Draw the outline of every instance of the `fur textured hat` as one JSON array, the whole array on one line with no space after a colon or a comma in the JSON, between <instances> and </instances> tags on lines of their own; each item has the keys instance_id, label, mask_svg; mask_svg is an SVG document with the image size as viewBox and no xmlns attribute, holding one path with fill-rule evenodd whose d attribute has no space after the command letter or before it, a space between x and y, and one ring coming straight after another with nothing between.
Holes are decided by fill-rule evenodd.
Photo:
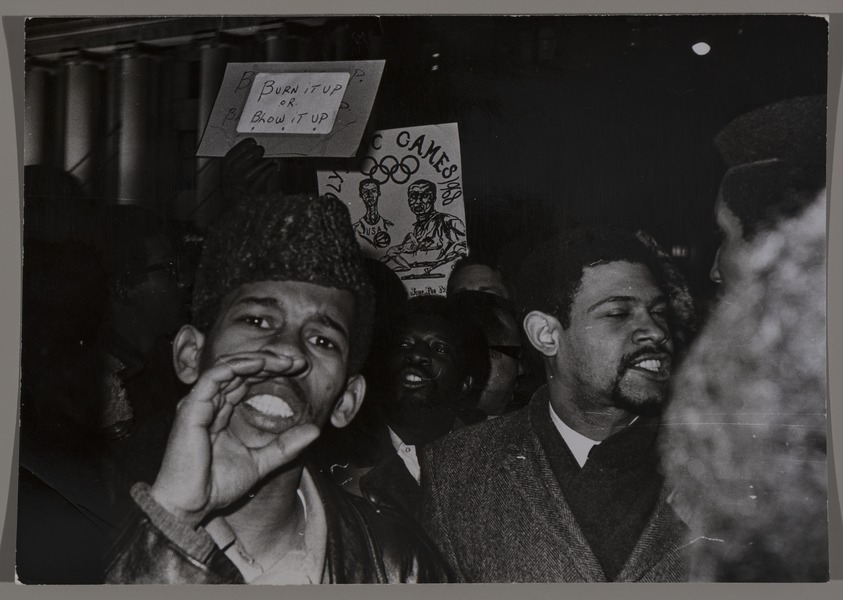
<instances>
[{"instance_id":1,"label":"fur textured hat","mask_svg":"<svg viewBox=\"0 0 843 600\"><path fill-rule=\"evenodd\" d=\"M373 326L374 293L364 265L362 253L354 235L347 207L336 198L299 195L268 194L243 198L208 235L196 276L193 298L193 323L200 329L209 330L218 316L222 299L243 284L261 281L288 281L303 282L352 292L355 298L356 318L352 333L349 369L356 373L365 359Z\"/></svg>"},{"instance_id":2,"label":"fur textured hat","mask_svg":"<svg viewBox=\"0 0 843 600\"><path fill-rule=\"evenodd\" d=\"M735 216L741 221L744 237L751 240L757 232L772 228L781 219L796 215L817 196L817 192L825 186L826 146L826 95L789 99L756 109L735 119L718 134L714 142L729 168L721 184L721 197Z\"/></svg>"},{"instance_id":3,"label":"fur textured hat","mask_svg":"<svg viewBox=\"0 0 843 600\"><path fill-rule=\"evenodd\" d=\"M753 110L734 119L716 136L715 143L723 158L730 168L751 163L773 159L794 164L825 164L826 132L826 109L827 99L825 95L818 95L788 99Z\"/></svg>"}]
</instances>

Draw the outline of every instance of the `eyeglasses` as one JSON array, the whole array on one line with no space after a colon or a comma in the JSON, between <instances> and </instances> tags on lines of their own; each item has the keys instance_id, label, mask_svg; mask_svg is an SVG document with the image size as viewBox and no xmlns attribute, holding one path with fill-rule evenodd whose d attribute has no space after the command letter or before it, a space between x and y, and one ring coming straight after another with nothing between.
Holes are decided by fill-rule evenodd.
<instances>
[{"instance_id":1,"label":"eyeglasses","mask_svg":"<svg viewBox=\"0 0 843 600\"><path fill-rule=\"evenodd\" d=\"M486 308L497 309L509 313L515 317L516 313L514 305L512 301L496 294L490 293L485 291L471 290L462 290L450 296L456 301L459 306L474 308Z\"/></svg>"},{"instance_id":2,"label":"eyeglasses","mask_svg":"<svg viewBox=\"0 0 843 600\"><path fill-rule=\"evenodd\" d=\"M489 345L487 349L493 350L500 353L508 356L516 360L521 360L523 350L521 346L511 345Z\"/></svg>"}]
</instances>

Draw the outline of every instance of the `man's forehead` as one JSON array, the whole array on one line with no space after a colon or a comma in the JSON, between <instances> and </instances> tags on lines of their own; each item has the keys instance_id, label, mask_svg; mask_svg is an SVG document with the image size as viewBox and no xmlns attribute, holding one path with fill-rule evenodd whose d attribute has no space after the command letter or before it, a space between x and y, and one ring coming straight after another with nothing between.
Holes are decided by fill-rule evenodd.
<instances>
[{"instance_id":1,"label":"man's forehead","mask_svg":"<svg viewBox=\"0 0 843 600\"><path fill-rule=\"evenodd\" d=\"M433 335L436 337L445 338L452 340L457 337L454 326L449 320L444 317L439 315L419 312L420 313L411 313L402 318L398 323L395 330L400 334L416 333Z\"/></svg>"},{"instance_id":2,"label":"man's forehead","mask_svg":"<svg viewBox=\"0 0 843 600\"><path fill-rule=\"evenodd\" d=\"M312 314L326 313L340 319L351 321L354 315L354 295L349 291L305 282L291 281L262 281L242 284L227 296L226 309L242 304L259 304L269 307L293 310L301 315L305 313Z\"/></svg>"},{"instance_id":3,"label":"man's forehead","mask_svg":"<svg viewBox=\"0 0 843 600\"><path fill-rule=\"evenodd\" d=\"M462 290L471 290L488 291L499 295L508 298L509 294L503 284L500 274L487 265L476 264L465 266L451 276L450 286L453 293Z\"/></svg>"},{"instance_id":4,"label":"man's forehead","mask_svg":"<svg viewBox=\"0 0 843 600\"><path fill-rule=\"evenodd\" d=\"M615 261L610 263L600 264L584 268L581 282L574 303L589 306L595 302L612 297L627 297L636 299L646 303L664 295L663 291L658 287L656 280L649 268L643 264L624 261Z\"/></svg>"}]
</instances>

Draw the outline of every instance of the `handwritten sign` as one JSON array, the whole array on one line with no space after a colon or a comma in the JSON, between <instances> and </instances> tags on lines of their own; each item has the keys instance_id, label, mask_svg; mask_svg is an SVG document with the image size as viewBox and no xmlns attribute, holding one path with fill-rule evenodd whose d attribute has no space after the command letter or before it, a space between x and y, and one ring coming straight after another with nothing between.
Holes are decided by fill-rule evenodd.
<instances>
[{"instance_id":1,"label":"handwritten sign","mask_svg":"<svg viewBox=\"0 0 843 600\"><path fill-rule=\"evenodd\" d=\"M300 157L305 156L350 157L355 155L362 139L378 89L384 65L382 61L355 61L276 63L229 63L197 151L197 156L223 156L243 138L252 137L265 148L266 157Z\"/></svg>"},{"instance_id":2,"label":"handwritten sign","mask_svg":"<svg viewBox=\"0 0 843 600\"><path fill-rule=\"evenodd\" d=\"M372 135L358 170L351 171L325 170L317 172L320 194L334 194L348 205L354 229L365 254L386 264L398 274L411 296L430 294L445 295L447 279L456 260L467 253L467 247L458 128L456 123L377 131Z\"/></svg>"},{"instance_id":3,"label":"handwritten sign","mask_svg":"<svg viewBox=\"0 0 843 600\"><path fill-rule=\"evenodd\" d=\"M319 135L331 133L339 108L350 77L349 73L259 73L254 77L251 89L237 127L237 133L262 133Z\"/></svg>"}]
</instances>

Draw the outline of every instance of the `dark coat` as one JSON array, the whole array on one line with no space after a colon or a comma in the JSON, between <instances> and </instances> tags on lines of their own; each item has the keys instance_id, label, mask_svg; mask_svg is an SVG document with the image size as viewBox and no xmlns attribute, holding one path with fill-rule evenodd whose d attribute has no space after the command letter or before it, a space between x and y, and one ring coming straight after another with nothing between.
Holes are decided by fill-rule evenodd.
<instances>
[{"instance_id":1,"label":"dark coat","mask_svg":"<svg viewBox=\"0 0 843 600\"><path fill-rule=\"evenodd\" d=\"M423 524L461 582L598 582L608 580L567 503L532 422L547 415L547 402L535 402L517 412L458 432L425 449L422 454ZM662 488L655 507L629 557L614 581L685 581L687 570L688 529L667 503L668 490Z\"/></svg>"},{"instance_id":2,"label":"dark coat","mask_svg":"<svg viewBox=\"0 0 843 600\"><path fill-rule=\"evenodd\" d=\"M421 492L419 485L391 444L384 451L385 455L381 461L360 478L360 486L361 494L376 504L397 507L404 511L414 518L417 518L420 510Z\"/></svg>"},{"instance_id":3,"label":"dark coat","mask_svg":"<svg viewBox=\"0 0 843 600\"><path fill-rule=\"evenodd\" d=\"M375 506L366 500L344 492L314 469L309 469L324 506L327 528L325 583L392 583L447 582L449 578L446 566L428 539L415 524L387 508ZM106 574L106 583L200 584L245 582L238 569L213 542L207 533L193 530L181 524L159 506L148 506L152 501L147 492L136 488L132 493L145 511L138 510L118 542Z\"/></svg>"}]
</instances>

